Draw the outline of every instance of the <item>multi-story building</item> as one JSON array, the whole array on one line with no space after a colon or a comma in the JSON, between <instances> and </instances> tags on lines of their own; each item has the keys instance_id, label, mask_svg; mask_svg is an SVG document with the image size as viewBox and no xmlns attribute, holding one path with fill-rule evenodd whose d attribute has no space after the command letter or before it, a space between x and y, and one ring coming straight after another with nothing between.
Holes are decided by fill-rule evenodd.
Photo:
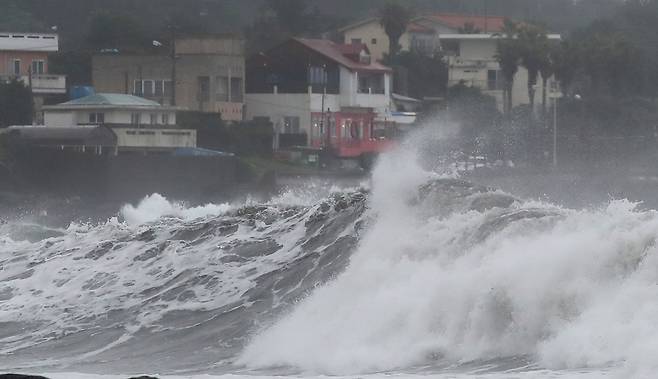
<instances>
[{"instance_id":1,"label":"multi-story building","mask_svg":"<svg viewBox=\"0 0 658 379\"><path fill-rule=\"evenodd\" d=\"M206 112L219 112L225 121L241 121L243 117L245 75L244 40L231 35L186 37L176 39L173 48L157 43L156 54L129 54L118 51L105 52L94 55L92 61L92 78L95 89L100 92L130 94L146 98L165 105L176 105L182 109Z\"/></svg>"},{"instance_id":2,"label":"multi-story building","mask_svg":"<svg viewBox=\"0 0 658 379\"><path fill-rule=\"evenodd\" d=\"M145 151L157 151L188 147L196 147L196 130L178 128L176 124L176 107L162 105L156 102L136 96L123 94L107 94L99 93L52 106L44 106L45 117L44 121L45 126L51 128L72 128L88 126L105 126L110 128L117 138L117 150L128 151L132 150Z\"/></svg>"},{"instance_id":3,"label":"multi-story building","mask_svg":"<svg viewBox=\"0 0 658 379\"><path fill-rule=\"evenodd\" d=\"M246 97L247 119L266 119L273 123L277 140L288 134L305 134L307 144L316 147L330 147L340 157L354 157L379 151L390 144L383 137L386 126L391 119L391 69L371 59L367 46L360 44L338 44L328 40L293 38L284 43L250 58L247 63L247 92Z\"/></svg>"},{"instance_id":4,"label":"multi-story building","mask_svg":"<svg viewBox=\"0 0 658 379\"><path fill-rule=\"evenodd\" d=\"M410 23L406 31L401 37L399 43L403 51L418 51L429 55L439 52L447 58L448 66L448 86L462 83L480 88L484 92L495 97L499 108L503 110L503 79L500 72L500 67L495 57L496 53L497 41L504 26L504 18L496 16L482 16L439 13L419 16ZM373 58L382 59L389 51L388 38L378 19L372 18L345 27L340 30L345 42L364 43L373 52ZM514 81L512 105L529 104L527 85L528 71L520 66ZM558 34L549 34L548 39L561 39ZM537 89L540 93L542 83L540 79Z\"/></svg>"},{"instance_id":5,"label":"multi-story building","mask_svg":"<svg viewBox=\"0 0 658 379\"><path fill-rule=\"evenodd\" d=\"M48 54L59 51L58 34L22 33L14 33L0 32L0 80L7 81L14 79L19 80L31 89L34 99L35 121L39 123L42 119L41 108L48 97L66 94L66 76L50 74L48 64Z\"/></svg>"}]
</instances>

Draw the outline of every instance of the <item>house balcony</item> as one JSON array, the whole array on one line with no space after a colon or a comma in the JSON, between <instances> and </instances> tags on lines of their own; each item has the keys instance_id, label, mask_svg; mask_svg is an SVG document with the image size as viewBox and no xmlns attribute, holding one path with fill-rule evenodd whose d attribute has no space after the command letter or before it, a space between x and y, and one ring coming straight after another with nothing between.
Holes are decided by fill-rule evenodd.
<instances>
[{"instance_id":1,"label":"house balcony","mask_svg":"<svg viewBox=\"0 0 658 379\"><path fill-rule=\"evenodd\" d=\"M36 74L32 75L31 82L32 90L33 94L66 94L66 75L40 74ZM28 87L30 86L30 77L27 75L0 75L0 80L7 82L13 79L16 79Z\"/></svg>"}]
</instances>

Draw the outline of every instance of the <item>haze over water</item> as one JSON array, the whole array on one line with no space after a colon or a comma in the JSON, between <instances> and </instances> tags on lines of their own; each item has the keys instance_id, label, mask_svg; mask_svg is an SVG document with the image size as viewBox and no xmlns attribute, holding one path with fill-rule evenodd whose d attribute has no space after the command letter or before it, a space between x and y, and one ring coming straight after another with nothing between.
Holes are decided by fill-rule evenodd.
<instances>
[{"instance_id":1,"label":"haze over water","mask_svg":"<svg viewBox=\"0 0 658 379\"><path fill-rule=\"evenodd\" d=\"M71 372L120 375L150 373L173 377L230 376L269 376L314 377L328 375L352 377L425 376L457 378L651 377L658 368L658 249L658 213L622 199L587 208L571 209L539 201L528 201L451 176L443 176L421 169L415 151L404 148L381 157L366 188L291 190L265 203L222 204L188 207L154 194L135 205L125 205L112 220L96 224L73 223L63 230L9 221L0 228L0 370L43 373L55 378L71 377Z\"/></svg>"}]
</instances>

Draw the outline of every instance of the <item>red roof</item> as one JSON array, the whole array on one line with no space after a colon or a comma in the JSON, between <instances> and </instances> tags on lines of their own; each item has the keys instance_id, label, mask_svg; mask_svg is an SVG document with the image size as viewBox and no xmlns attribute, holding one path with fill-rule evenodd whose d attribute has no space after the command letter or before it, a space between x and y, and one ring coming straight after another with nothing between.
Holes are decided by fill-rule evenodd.
<instances>
[{"instance_id":1,"label":"red roof","mask_svg":"<svg viewBox=\"0 0 658 379\"><path fill-rule=\"evenodd\" d=\"M415 33L426 33L431 34L435 32L434 29L428 27L421 24L415 22L411 22L407 27L407 31Z\"/></svg>"},{"instance_id":2,"label":"red roof","mask_svg":"<svg viewBox=\"0 0 658 379\"><path fill-rule=\"evenodd\" d=\"M308 48L318 53L353 71L369 71L392 72L391 68L373 60L368 65L349 58L348 55L358 55L364 48L364 44L337 44L330 40L318 39L292 38L296 41Z\"/></svg>"},{"instance_id":3,"label":"red roof","mask_svg":"<svg viewBox=\"0 0 658 379\"><path fill-rule=\"evenodd\" d=\"M464 27L465 24L471 24L483 32L499 32L503 30L505 17L495 16L486 16L469 15L445 13L437 13L426 17L429 19L436 21L452 28L458 29Z\"/></svg>"}]
</instances>

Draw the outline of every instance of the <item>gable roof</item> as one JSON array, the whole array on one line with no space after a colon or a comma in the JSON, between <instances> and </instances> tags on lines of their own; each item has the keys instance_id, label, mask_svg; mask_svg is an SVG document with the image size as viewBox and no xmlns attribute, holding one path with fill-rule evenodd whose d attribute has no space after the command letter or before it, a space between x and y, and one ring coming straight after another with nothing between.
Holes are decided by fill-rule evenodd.
<instances>
[{"instance_id":1,"label":"gable roof","mask_svg":"<svg viewBox=\"0 0 658 379\"><path fill-rule=\"evenodd\" d=\"M423 19L433 22L437 22L454 29L462 28L465 24L470 23L483 32L499 32L503 29L505 17L487 15L486 17L482 15L472 15L452 13L434 13L436 14L420 15L409 23L407 30L416 33L434 33L433 29L415 21ZM361 20L338 29L341 33L372 23L379 23L379 18L372 17Z\"/></svg>"},{"instance_id":2,"label":"gable roof","mask_svg":"<svg viewBox=\"0 0 658 379\"><path fill-rule=\"evenodd\" d=\"M347 45L334 43L333 41L321 39L292 38L293 40L314 51L353 71L367 71L392 72L391 68L373 60L368 65L351 59L346 56L346 54L353 53L356 49L359 53L363 48L363 44L354 45L357 47L351 47Z\"/></svg>"},{"instance_id":3,"label":"gable roof","mask_svg":"<svg viewBox=\"0 0 658 379\"><path fill-rule=\"evenodd\" d=\"M159 103L140 97L126 94L108 93L98 93L95 94L72 100L59 104L63 106L121 106L119 107L128 106L153 107L162 107Z\"/></svg>"},{"instance_id":4,"label":"gable roof","mask_svg":"<svg viewBox=\"0 0 658 379\"><path fill-rule=\"evenodd\" d=\"M420 17L431 21L440 23L451 28L458 29L463 27L467 24L471 24L476 28L483 32L499 32L503 30L505 17L496 16L469 15L450 13L436 13L434 14Z\"/></svg>"}]
</instances>

